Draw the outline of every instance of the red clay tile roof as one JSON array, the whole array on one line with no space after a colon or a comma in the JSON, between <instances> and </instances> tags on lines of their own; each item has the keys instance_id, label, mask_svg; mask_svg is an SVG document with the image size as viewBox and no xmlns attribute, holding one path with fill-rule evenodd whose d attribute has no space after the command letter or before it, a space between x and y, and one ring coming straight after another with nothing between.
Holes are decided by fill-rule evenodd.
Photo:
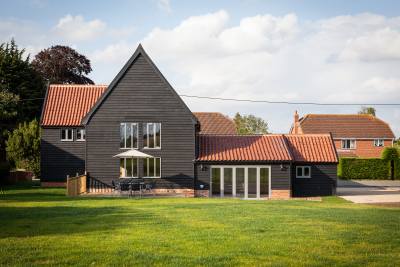
<instances>
[{"instance_id":1,"label":"red clay tile roof","mask_svg":"<svg viewBox=\"0 0 400 267\"><path fill-rule=\"evenodd\" d=\"M307 162L336 163L337 159L336 150L330 135L277 135L271 134L269 135L249 135L243 136L235 135L199 135L199 152L198 161L215 162L220 162L227 161L234 162L239 161L243 162L260 161L286 161Z\"/></svg>"},{"instance_id":2,"label":"red clay tile roof","mask_svg":"<svg viewBox=\"0 0 400 267\"><path fill-rule=\"evenodd\" d=\"M301 129L304 134L324 134L331 133L334 138L387 138L391 139L395 137L392 131L387 123L371 115L361 114L308 114L300 120L300 125Z\"/></svg>"},{"instance_id":3,"label":"red clay tile roof","mask_svg":"<svg viewBox=\"0 0 400 267\"><path fill-rule=\"evenodd\" d=\"M288 141L289 149L292 155L295 162L338 162L337 155L333 140L329 134L323 135L309 135L285 135Z\"/></svg>"},{"instance_id":4,"label":"red clay tile roof","mask_svg":"<svg viewBox=\"0 0 400 267\"><path fill-rule=\"evenodd\" d=\"M212 134L229 135L233 135L237 134L236 128L233 120L226 116L220 113L216 112L192 112L198 120L200 124L200 134Z\"/></svg>"},{"instance_id":5,"label":"red clay tile roof","mask_svg":"<svg viewBox=\"0 0 400 267\"><path fill-rule=\"evenodd\" d=\"M107 85L59 85L50 85L48 89L43 111L41 123L42 126L80 126L82 119L96 102L106 89Z\"/></svg>"},{"instance_id":6,"label":"red clay tile roof","mask_svg":"<svg viewBox=\"0 0 400 267\"><path fill-rule=\"evenodd\" d=\"M291 161L292 159L284 139L283 135L254 135L250 136L228 135L199 135L199 142L200 148L198 160L201 161Z\"/></svg>"}]
</instances>

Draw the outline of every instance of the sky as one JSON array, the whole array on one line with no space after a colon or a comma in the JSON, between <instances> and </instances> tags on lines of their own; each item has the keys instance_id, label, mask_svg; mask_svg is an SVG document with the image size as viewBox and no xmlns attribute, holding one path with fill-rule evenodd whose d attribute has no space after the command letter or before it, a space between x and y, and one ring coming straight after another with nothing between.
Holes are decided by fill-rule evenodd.
<instances>
[{"instance_id":1,"label":"sky","mask_svg":"<svg viewBox=\"0 0 400 267\"><path fill-rule=\"evenodd\" d=\"M339 0L333 1L299 0L188 1L161 0L137 1L100 1L14 0L1 2L0 17L0 42L8 42L12 38L32 57L40 51L53 45L68 45L85 55L91 60L93 70L88 76L98 84L109 84L140 43L167 79L179 94L229 98L298 102L343 103L400 103L400 1ZM198 99L182 97L192 111L218 111L232 117L237 111L243 114L253 114L267 121L271 132L278 133L287 133L292 123L295 109L302 116L309 113L357 113L361 106L322 106L252 103ZM396 136L400 137L400 106L375 106L378 117L389 123Z\"/></svg>"}]
</instances>

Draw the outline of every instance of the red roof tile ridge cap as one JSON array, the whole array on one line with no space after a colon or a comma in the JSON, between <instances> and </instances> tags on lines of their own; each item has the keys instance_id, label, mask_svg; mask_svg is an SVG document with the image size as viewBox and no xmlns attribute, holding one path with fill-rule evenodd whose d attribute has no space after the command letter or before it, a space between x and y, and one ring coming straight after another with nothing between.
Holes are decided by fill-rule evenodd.
<instances>
[{"instance_id":1,"label":"red roof tile ridge cap","mask_svg":"<svg viewBox=\"0 0 400 267\"><path fill-rule=\"evenodd\" d=\"M81 87L108 87L108 85L104 84L50 84L49 87L69 87L73 88L76 87L74 88Z\"/></svg>"},{"instance_id":2,"label":"red roof tile ridge cap","mask_svg":"<svg viewBox=\"0 0 400 267\"><path fill-rule=\"evenodd\" d=\"M314 133L312 134L285 134L285 136L292 137L328 137L332 136L328 133Z\"/></svg>"}]
</instances>

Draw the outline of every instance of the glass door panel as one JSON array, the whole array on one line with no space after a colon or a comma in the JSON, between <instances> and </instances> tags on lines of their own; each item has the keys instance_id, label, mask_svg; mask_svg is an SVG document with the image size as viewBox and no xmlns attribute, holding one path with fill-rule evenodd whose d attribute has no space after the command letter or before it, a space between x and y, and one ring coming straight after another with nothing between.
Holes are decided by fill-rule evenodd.
<instances>
[{"instance_id":1,"label":"glass door panel","mask_svg":"<svg viewBox=\"0 0 400 267\"><path fill-rule=\"evenodd\" d=\"M221 184L220 185L221 175L221 168L213 168L212 167L211 172L212 177L211 182L212 196L221 196L221 188L220 190Z\"/></svg>"},{"instance_id":2,"label":"glass door panel","mask_svg":"<svg viewBox=\"0 0 400 267\"><path fill-rule=\"evenodd\" d=\"M260 191L261 197L268 197L269 195L269 168L260 168Z\"/></svg>"},{"instance_id":3,"label":"glass door panel","mask_svg":"<svg viewBox=\"0 0 400 267\"><path fill-rule=\"evenodd\" d=\"M248 167L248 198L257 198L257 168Z\"/></svg>"},{"instance_id":4,"label":"glass door panel","mask_svg":"<svg viewBox=\"0 0 400 267\"><path fill-rule=\"evenodd\" d=\"M236 168L236 196L239 197L243 198L244 197L245 183L245 168Z\"/></svg>"},{"instance_id":5,"label":"glass door panel","mask_svg":"<svg viewBox=\"0 0 400 267\"><path fill-rule=\"evenodd\" d=\"M224 196L232 196L232 188L233 172L233 168L224 168Z\"/></svg>"}]
</instances>

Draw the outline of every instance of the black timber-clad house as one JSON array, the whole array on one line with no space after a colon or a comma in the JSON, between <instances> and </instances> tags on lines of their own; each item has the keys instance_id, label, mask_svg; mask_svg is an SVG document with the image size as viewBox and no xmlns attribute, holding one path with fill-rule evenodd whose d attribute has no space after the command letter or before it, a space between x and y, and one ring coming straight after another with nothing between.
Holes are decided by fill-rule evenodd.
<instances>
[{"instance_id":1,"label":"black timber-clad house","mask_svg":"<svg viewBox=\"0 0 400 267\"><path fill-rule=\"evenodd\" d=\"M88 177L110 185L116 180L127 178L140 178L151 184L154 190L196 194L210 196L233 196L249 198L304 196L313 195L329 195L335 193L336 173L330 166L336 167L337 161L336 151L330 136L325 135L315 136L301 135L301 145L297 145L294 136L277 135L257 136L217 135L213 130L211 135L201 129L202 123L190 110L157 68L140 44L135 52L109 86L99 85L49 85L41 118L42 134L41 161L42 175L41 180L43 185L61 185L65 183L67 175L72 176L86 172ZM298 182L300 173L304 181ZM227 117L225 123L232 123ZM214 124L209 119L207 125ZM304 151L304 145L310 149Z\"/></svg>"}]
</instances>

